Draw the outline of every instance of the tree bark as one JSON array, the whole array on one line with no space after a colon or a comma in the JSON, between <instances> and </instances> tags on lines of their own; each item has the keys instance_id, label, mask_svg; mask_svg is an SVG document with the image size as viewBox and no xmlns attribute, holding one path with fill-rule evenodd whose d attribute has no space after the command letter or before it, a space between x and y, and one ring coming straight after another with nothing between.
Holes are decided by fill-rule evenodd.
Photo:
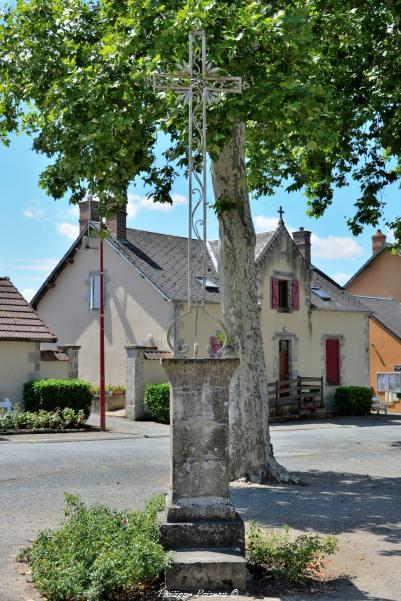
<instances>
[{"instance_id":1,"label":"tree bark","mask_svg":"<svg viewBox=\"0 0 401 601\"><path fill-rule=\"evenodd\" d=\"M230 337L236 341L240 360L240 365L233 379L230 390L230 476L232 480L244 477L253 482L261 482L271 479L282 482L292 481L286 469L275 461L269 433L269 414L266 370L257 293L257 268L255 260L255 249L256 237L250 210L249 196L246 181L246 172L244 148L245 127L242 122L233 126L232 136L218 157L212 163L212 175L219 225L219 274L222 297L223 319Z\"/></svg>"}]
</instances>

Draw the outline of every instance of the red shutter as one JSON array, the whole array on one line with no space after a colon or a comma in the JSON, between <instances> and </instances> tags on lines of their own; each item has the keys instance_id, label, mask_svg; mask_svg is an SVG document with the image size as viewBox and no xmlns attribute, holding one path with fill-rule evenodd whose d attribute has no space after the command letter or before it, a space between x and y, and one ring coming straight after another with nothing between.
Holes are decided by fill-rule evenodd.
<instances>
[{"instance_id":1,"label":"red shutter","mask_svg":"<svg viewBox=\"0 0 401 601\"><path fill-rule=\"evenodd\" d=\"M299 280L294 279L292 282L292 306L293 310L299 310L300 308L300 291Z\"/></svg>"},{"instance_id":2,"label":"red shutter","mask_svg":"<svg viewBox=\"0 0 401 601\"><path fill-rule=\"evenodd\" d=\"M218 353L219 351L222 347L222 343L220 339L217 337L213 336L211 337L210 338L210 348L213 354L214 353Z\"/></svg>"},{"instance_id":3,"label":"red shutter","mask_svg":"<svg viewBox=\"0 0 401 601\"><path fill-rule=\"evenodd\" d=\"M271 280L271 308L274 309L278 309L279 307L279 282L278 278L272 277Z\"/></svg>"},{"instance_id":4,"label":"red shutter","mask_svg":"<svg viewBox=\"0 0 401 601\"><path fill-rule=\"evenodd\" d=\"M328 384L333 385L338 385L340 382L340 367L339 344L339 339L326 339L326 379Z\"/></svg>"}]
</instances>

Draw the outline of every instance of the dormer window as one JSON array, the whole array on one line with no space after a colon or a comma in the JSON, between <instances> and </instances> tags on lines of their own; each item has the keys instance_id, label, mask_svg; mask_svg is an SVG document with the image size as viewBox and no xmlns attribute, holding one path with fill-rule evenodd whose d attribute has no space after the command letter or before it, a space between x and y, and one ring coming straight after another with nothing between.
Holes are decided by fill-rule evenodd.
<instances>
[{"instance_id":1,"label":"dormer window","mask_svg":"<svg viewBox=\"0 0 401 601\"><path fill-rule=\"evenodd\" d=\"M196 276L196 280L202 285L203 281L205 282L205 286L206 290L213 292L217 292L220 290L219 289L218 285L206 277L198 276Z\"/></svg>"},{"instance_id":2,"label":"dormer window","mask_svg":"<svg viewBox=\"0 0 401 601\"><path fill-rule=\"evenodd\" d=\"M299 280L282 277L283 278L275 277L271 277L271 308L284 312L299 310L300 304L299 284Z\"/></svg>"}]
</instances>

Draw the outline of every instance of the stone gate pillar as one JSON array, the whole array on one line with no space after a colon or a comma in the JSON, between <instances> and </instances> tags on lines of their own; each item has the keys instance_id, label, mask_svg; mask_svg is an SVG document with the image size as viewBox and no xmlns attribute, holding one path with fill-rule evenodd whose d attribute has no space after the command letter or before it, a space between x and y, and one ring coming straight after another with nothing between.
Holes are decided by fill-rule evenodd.
<instances>
[{"instance_id":1,"label":"stone gate pillar","mask_svg":"<svg viewBox=\"0 0 401 601\"><path fill-rule=\"evenodd\" d=\"M244 590L246 581L246 566L244 556L244 525L231 502L229 490L229 423L228 418L229 384L233 374L239 363L238 359L165 359L162 364L168 375L171 386L170 415L171 429L171 458L170 489L166 505L166 512L160 527L160 541L166 549L175 551L172 557L172 563L166 572L166 587L170 590L193 590L199 588L211 590Z\"/></svg>"},{"instance_id":2,"label":"stone gate pillar","mask_svg":"<svg viewBox=\"0 0 401 601\"><path fill-rule=\"evenodd\" d=\"M156 347L143 346L139 345L125 345L126 353L126 406L125 410L126 418L134 421L139 419L143 419L145 415L144 396L145 389L144 372L144 352L152 350L156 350Z\"/></svg>"},{"instance_id":3,"label":"stone gate pillar","mask_svg":"<svg viewBox=\"0 0 401 601\"><path fill-rule=\"evenodd\" d=\"M69 367L68 378L73 379L78 378L79 370L79 362L78 357L81 346L77 345L61 345L57 348L66 354L69 358Z\"/></svg>"}]
</instances>

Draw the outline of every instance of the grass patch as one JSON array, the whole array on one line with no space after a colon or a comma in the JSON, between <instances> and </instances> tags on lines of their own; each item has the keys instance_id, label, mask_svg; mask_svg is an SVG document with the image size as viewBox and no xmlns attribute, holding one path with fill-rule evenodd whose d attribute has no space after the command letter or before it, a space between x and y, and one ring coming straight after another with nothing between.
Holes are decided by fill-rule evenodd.
<instances>
[{"instance_id":1,"label":"grass patch","mask_svg":"<svg viewBox=\"0 0 401 601\"><path fill-rule=\"evenodd\" d=\"M16 560L28 562L32 573L32 579L39 592L50 601L100 601L104 599L118 599L142 587L149 586L158 581L163 573L168 561L166 553L158 542L158 526L156 514L163 506L163 497L155 497L146 503L145 511L123 512L114 510L102 505L87 506L75 495L65 494L66 507L65 511L67 519L61 527L53 531L41 531L31 546L21 550Z\"/></svg>"},{"instance_id":2,"label":"grass patch","mask_svg":"<svg viewBox=\"0 0 401 601\"><path fill-rule=\"evenodd\" d=\"M299 584L305 583L309 580L317 580L321 579L325 563L325 556L334 554L337 549L337 542L334 536L323 537L313 534L302 534L294 538L290 537L288 525L277 531L269 532L264 532L260 526L251 521L247 535L247 561L250 568L258 571L262 570L273 576Z\"/></svg>"}]
</instances>

